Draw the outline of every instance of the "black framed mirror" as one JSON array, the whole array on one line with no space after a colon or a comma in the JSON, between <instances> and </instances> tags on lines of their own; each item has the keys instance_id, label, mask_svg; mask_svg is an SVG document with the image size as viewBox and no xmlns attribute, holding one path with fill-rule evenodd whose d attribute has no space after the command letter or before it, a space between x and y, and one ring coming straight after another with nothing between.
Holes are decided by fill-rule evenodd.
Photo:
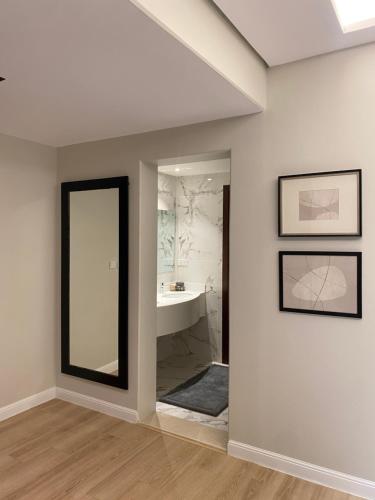
<instances>
[{"instance_id":1,"label":"black framed mirror","mask_svg":"<svg viewBox=\"0 0 375 500\"><path fill-rule=\"evenodd\" d=\"M61 183L61 369L63 373L124 389L128 389L128 176Z\"/></svg>"}]
</instances>

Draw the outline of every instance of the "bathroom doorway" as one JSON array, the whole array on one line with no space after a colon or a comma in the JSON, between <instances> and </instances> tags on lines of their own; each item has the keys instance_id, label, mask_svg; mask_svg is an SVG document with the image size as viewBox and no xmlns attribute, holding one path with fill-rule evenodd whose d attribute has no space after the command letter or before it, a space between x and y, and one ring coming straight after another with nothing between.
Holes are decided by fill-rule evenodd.
<instances>
[{"instance_id":1,"label":"bathroom doorway","mask_svg":"<svg viewBox=\"0 0 375 500\"><path fill-rule=\"evenodd\" d=\"M230 156L222 153L209 156L158 162L158 170L157 307L156 421L166 430L224 448L228 438L229 306L229 222L230 200Z\"/></svg>"}]
</instances>

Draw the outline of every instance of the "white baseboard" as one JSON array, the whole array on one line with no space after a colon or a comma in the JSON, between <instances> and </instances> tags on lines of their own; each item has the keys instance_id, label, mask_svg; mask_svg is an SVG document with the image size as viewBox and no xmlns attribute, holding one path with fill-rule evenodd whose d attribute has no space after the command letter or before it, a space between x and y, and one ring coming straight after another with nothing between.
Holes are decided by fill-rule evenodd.
<instances>
[{"instance_id":1,"label":"white baseboard","mask_svg":"<svg viewBox=\"0 0 375 500\"><path fill-rule=\"evenodd\" d=\"M234 457L242 459L290 475L315 483L347 493L371 500L375 500L375 482L356 477L295 459L272 452L254 447L237 441L230 440L228 444L228 454Z\"/></svg>"},{"instance_id":2,"label":"white baseboard","mask_svg":"<svg viewBox=\"0 0 375 500\"><path fill-rule=\"evenodd\" d=\"M118 360L115 360L99 368L97 368L97 371L110 374L118 370Z\"/></svg>"},{"instance_id":3,"label":"white baseboard","mask_svg":"<svg viewBox=\"0 0 375 500\"><path fill-rule=\"evenodd\" d=\"M56 397L63 400L108 415L124 420L130 423L137 423L139 420L138 411L131 409L112 403L71 391L57 387L56 390Z\"/></svg>"},{"instance_id":4,"label":"white baseboard","mask_svg":"<svg viewBox=\"0 0 375 500\"><path fill-rule=\"evenodd\" d=\"M35 407L39 405L55 398L56 396L56 387L52 387L48 389L8 405L4 407L0 408L0 421L2 421Z\"/></svg>"},{"instance_id":5,"label":"white baseboard","mask_svg":"<svg viewBox=\"0 0 375 500\"><path fill-rule=\"evenodd\" d=\"M52 387L51 388L1 408L0 409L0 422L56 398L76 404L126 421L131 423L135 423L139 421L138 411L98 399L60 388Z\"/></svg>"}]
</instances>

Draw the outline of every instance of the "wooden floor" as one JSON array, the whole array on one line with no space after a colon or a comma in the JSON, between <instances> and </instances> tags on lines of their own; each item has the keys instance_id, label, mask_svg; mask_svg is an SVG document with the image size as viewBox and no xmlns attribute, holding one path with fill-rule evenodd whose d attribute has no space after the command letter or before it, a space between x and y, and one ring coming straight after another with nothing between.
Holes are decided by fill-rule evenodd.
<instances>
[{"instance_id":1,"label":"wooden floor","mask_svg":"<svg viewBox=\"0 0 375 500\"><path fill-rule=\"evenodd\" d=\"M58 400L55 400L0 423L0 498L36 500L53 499L111 500L115 499L138 500L183 500L187 499L206 500L214 499L315 500L351 500L355 497L331 490L229 457L223 453L184 441L138 425L128 423Z\"/></svg>"}]
</instances>

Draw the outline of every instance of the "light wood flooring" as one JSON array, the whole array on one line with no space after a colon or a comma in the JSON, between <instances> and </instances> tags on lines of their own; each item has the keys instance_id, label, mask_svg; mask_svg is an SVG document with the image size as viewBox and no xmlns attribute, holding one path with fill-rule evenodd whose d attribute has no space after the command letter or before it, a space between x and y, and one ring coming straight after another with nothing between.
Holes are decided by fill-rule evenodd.
<instances>
[{"instance_id":1,"label":"light wood flooring","mask_svg":"<svg viewBox=\"0 0 375 500\"><path fill-rule=\"evenodd\" d=\"M213 499L292 500L354 500L354 497L300 480L242 461L229 457L223 453L148 429L140 425L131 424L59 400L55 400L0 423L0 499L50 500L55 499L110 500L115 499L138 500L209 500Z\"/></svg>"}]
</instances>

